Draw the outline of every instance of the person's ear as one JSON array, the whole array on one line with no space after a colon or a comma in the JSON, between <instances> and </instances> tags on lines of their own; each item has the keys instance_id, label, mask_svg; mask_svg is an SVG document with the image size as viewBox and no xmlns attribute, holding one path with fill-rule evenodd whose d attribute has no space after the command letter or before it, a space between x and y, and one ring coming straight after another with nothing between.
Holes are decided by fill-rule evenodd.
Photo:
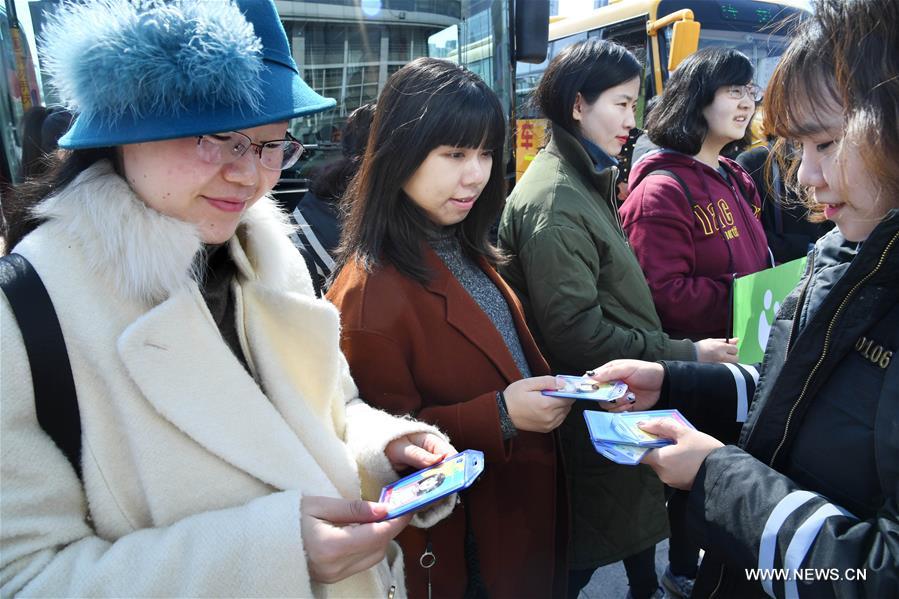
<instances>
[{"instance_id":1,"label":"person's ear","mask_svg":"<svg viewBox=\"0 0 899 599\"><path fill-rule=\"evenodd\" d=\"M583 107L585 103L583 96L577 91L574 105L572 111L572 116L573 120L580 122L583 117Z\"/></svg>"}]
</instances>

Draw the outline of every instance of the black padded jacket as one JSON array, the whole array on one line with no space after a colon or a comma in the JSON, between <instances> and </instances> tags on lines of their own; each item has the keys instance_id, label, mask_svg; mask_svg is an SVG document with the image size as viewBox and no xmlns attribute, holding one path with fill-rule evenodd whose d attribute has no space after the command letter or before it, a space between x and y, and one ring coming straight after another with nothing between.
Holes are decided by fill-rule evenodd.
<instances>
[{"instance_id":1,"label":"black padded jacket","mask_svg":"<svg viewBox=\"0 0 899 599\"><path fill-rule=\"evenodd\" d=\"M730 411L748 413L737 443L714 451L705 459L689 494L688 525L706 551L693 597L899 597L899 294L899 210L893 210L858 249L835 230L818 241L802 281L783 304L773 327L759 377L751 367L665 362L667 375L662 397L673 407L679 407L699 428L725 438L737 431Z\"/></svg>"}]
</instances>

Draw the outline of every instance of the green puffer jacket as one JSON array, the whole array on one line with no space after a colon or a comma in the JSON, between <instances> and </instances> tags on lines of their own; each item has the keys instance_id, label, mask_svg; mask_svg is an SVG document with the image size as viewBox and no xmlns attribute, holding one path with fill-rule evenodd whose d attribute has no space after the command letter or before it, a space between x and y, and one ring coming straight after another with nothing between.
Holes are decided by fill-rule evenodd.
<instances>
[{"instance_id":1,"label":"green puffer jacket","mask_svg":"<svg viewBox=\"0 0 899 599\"><path fill-rule=\"evenodd\" d=\"M499 270L522 301L531 330L555 373L578 374L616 358L695 360L695 350L690 340L673 340L663 333L646 280L619 224L613 190L618 170L612 167L597 174L588 155L577 139L560 128L554 128L551 142L536 157L509 198L500 223L499 246L511 256L510 262ZM572 527L569 568L584 569L612 563L647 548L668 535L662 484L647 466L619 466L598 455L590 442L582 413L585 406L576 405L560 429L572 504Z\"/></svg>"}]
</instances>

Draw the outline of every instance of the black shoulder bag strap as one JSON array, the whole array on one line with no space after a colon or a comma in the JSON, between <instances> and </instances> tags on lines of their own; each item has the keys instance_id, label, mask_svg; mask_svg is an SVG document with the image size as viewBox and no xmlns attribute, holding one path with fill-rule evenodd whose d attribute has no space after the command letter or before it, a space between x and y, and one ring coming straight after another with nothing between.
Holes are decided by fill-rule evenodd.
<instances>
[{"instance_id":1,"label":"black shoulder bag strap","mask_svg":"<svg viewBox=\"0 0 899 599\"><path fill-rule=\"evenodd\" d=\"M757 207L752 203L752 199L748 194L746 189L740 179L730 166L723 162L718 162L727 173L729 177L734 183L739 191L742 199L747 204L755 211Z\"/></svg>"},{"instance_id":2,"label":"black shoulder bag strap","mask_svg":"<svg viewBox=\"0 0 899 599\"><path fill-rule=\"evenodd\" d=\"M674 179L682 189L688 201L692 207L698 206L693 197L689 189L681 177L672 171L665 169L659 169L651 172L646 176L657 175L662 175Z\"/></svg>"},{"instance_id":3,"label":"black shoulder bag strap","mask_svg":"<svg viewBox=\"0 0 899 599\"><path fill-rule=\"evenodd\" d=\"M689 189L681 177L669 170L663 169L659 169L649 173L647 176L656 175L661 175L669 177L675 180L682 189L692 209L697 207L701 212L702 209L695 201ZM727 318L728 326L727 335L729 339L732 336L733 303L733 280L731 280L728 302L728 313ZM722 235L726 247L729 255L729 264L732 271L733 269L733 260L732 251L728 242ZM751 205L749 201L745 199L745 191L740 183L736 182L738 187L744 200ZM728 172L736 180L731 170L725 166Z\"/></svg>"},{"instance_id":4,"label":"black shoulder bag strap","mask_svg":"<svg viewBox=\"0 0 899 599\"><path fill-rule=\"evenodd\" d=\"M71 367L59 322L51 300L39 276L30 263L22 255L10 254L0 260L0 286L7 298L22 335L31 370L36 412L39 424L63 452L71 463L77 474L81 479L81 422L75 387Z\"/></svg>"}]
</instances>

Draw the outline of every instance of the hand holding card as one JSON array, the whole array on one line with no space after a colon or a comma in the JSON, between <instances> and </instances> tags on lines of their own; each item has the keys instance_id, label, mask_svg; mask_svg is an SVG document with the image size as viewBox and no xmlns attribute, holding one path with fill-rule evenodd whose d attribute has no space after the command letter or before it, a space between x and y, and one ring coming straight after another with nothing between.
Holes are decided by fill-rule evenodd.
<instances>
[{"instance_id":1,"label":"hand holding card","mask_svg":"<svg viewBox=\"0 0 899 599\"><path fill-rule=\"evenodd\" d=\"M662 481L672 487L684 490L691 489L697 473L706 458L712 451L724 446L717 439L673 419L662 419L642 423L642 428L654 435L668 437L674 440L673 444L648 452L643 461L652 468Z\"/></svg>"},{"instance_id":2,"label":"hand holding card","mask_svg":"<svg viewBox=\"0 0 899 599\"><path fill-rule=\"evenodd\" d=\"M426 506L454 493L469 487L484 470L484 454L476 450L465 450L433 466L426 468L386 486L382 490L379 502L390 506L386 518L391 519Z\"/></svg>"},{"instance_id":3,"label":"hand holding card","mask_svg":"<svg viewBox=\"0 0 899 599\"><path fill-rule=\"evenodd\" d=\"M600 383L587 376L555 375L557 389L553 390L544 390L543 394L548 396L597 401L603 403L614 404L633 401L633 394L628 392L628 386L620 381L612 381Z\"/></svg>"},{"instance_id":4,"label":"hand holding card","mask_svg":"<svg viewBox=\"0 0 899 599\"><path fill-rule=\"evenodd\" d=\"M659 363L628 359L619 359L607 363L587 373L592 379L600 382L621 381L628 385L629 391L635 395L635 403L622 403L607 407L610 412L621 412L626 410L643 411L653 409L659 400L661 388L665 377L663 366Z\"/></svg>"},{"instance_id":5,"label":"hand holding card","mask_svg":"<svg viewBox=\"0 0 899 599\"><path fill-rule=\"evenodd\" d=\"M672 419L684 426L694 428L677 410L662 410L643 412L610 413L601 411L587 410L584 414L590 436L596 450L611 460L621 464L632 465L639 463L650 449L671 445L674 441L660 437L644 430L638 423L644 424Z\"/></svg>"},{"instance_id":6,"label":"hand holding card","mask_svg":"<svg viewBox=\"0 0 899 599\"><path fill-rule=\"evenodd\" d=\"M626 439L630 439L634 445L649 447L659 447L672 444L673 440L661 438L644 430L641 425L660 421L667 418L672 419L679 423L689 427L694 428L677 410L657 410L655 411L619 413L613 420L613 427Z\"/></svg>"}]
</instances>

